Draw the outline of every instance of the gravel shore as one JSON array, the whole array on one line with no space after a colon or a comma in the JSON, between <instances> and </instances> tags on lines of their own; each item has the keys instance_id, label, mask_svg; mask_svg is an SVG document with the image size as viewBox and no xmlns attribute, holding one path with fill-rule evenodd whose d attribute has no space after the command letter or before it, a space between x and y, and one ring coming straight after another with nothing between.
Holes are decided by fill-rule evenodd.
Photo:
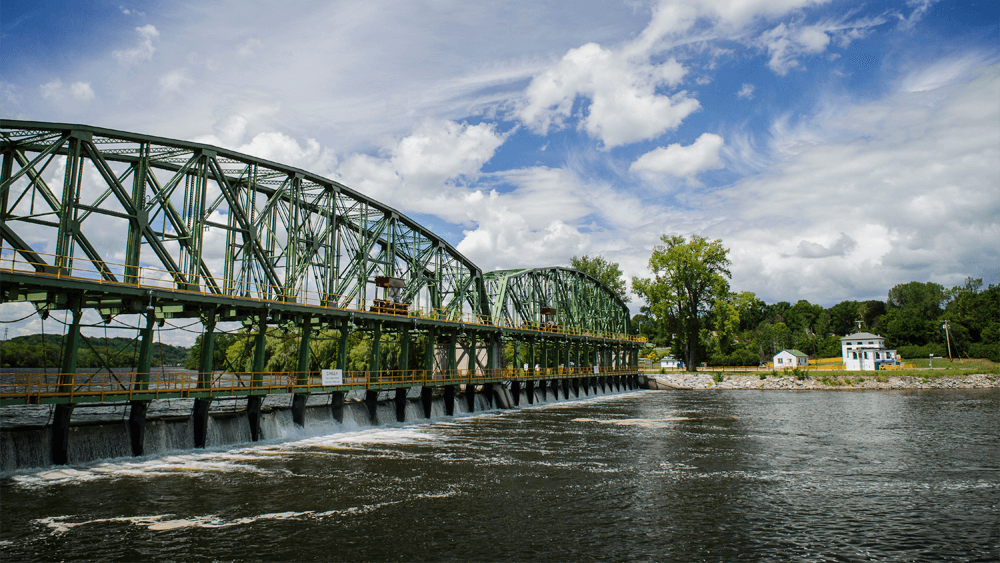
<instances>
[{"instance_id":1,"label":"gravel shore","mask_svg":"<svg viewBox=\"0 0 1000 563\"><path fill-rule=\"evenodd\" d=\"M712 373L701 373L693 374L679 373L663 375L649 375L651 386L654 381L661 384L659 388L721 389L798 390L821 389L827 390L836 389L882 389L985 389L1000 388L1000 377L995 375L973 374L961 376L927 377L880 375L864 375L849 377L829 377L822 381L823 376L810 376L801 380L793 376L776 377L769 375L763 380L756 374L725 375L725 379L720 383L715 382Z\"/></svg>"}]
</instances>

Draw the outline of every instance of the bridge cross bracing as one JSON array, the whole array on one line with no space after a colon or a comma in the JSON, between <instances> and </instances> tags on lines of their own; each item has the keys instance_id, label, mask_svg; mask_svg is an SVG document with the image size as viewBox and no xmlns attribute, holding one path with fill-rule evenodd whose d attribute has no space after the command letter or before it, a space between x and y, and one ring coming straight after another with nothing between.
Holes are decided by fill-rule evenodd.
<instances>
[{"instance_id":1,"label":"bridge cross bracing","mask_svg":"<svg viewBox=\"0 0 1000 563\"><path fill-rule=\"evenodd\" d=\"M538 368L570 377L592 376L594 364L609 371L634 373L640 339L633 334L627 307L613 292L589 275L563 267L484 272L440 237L407 216L340 183L303 170L213 146L82 125L0 120L0 276L0 298L4 303L29 302L42 317L60 309L72 312L60 375L2 381L1 403L52 402L71 405L88 401L145 400L179 395L207 400L221 395L300 394L421 385L485 384L535 376L521 365L528 348L550 351L555 360ZM141 344L138 364L132 373L90 376L85 383L75 376L75 351L82 311L97 310L106 321L132 315ZM149 345L155 324L180 317L200 320L205 346L199 375L150 375ZM318 367L346 370L346 338L359 330L373 340L373 350L367 370L345 374L341 385L325 385L307 347L311 336L334 329L340 336L339 350ZM226 321L240 321L255 343L247 349L254 357L250 371L215 373L210 356L215 326ZM277 374L262 371L263 334L275 327L291 328L300 338L298 370ZM424 358L401 352L396 371L380 369L379 341L389 335L406 348L418 337L424 342ZM518 362L504 366L502 349L513 342ZM466 349L467 366L461 368L453 357L457 348Z\"/></svg>"}]
</instances>

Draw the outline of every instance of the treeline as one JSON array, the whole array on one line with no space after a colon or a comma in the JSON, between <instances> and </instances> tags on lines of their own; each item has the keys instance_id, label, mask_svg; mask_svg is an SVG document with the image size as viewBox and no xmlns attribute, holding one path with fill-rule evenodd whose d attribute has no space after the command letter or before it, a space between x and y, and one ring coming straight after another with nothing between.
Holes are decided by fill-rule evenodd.
<instances>
[{"instance_id":1,"label":"treeline","mask_svg":"<svg viewBox=\"0 0 1000 563\"><path fill-rule=\"evenodd\" d=\"M969 278L963 285L947 288L932 282L911 282L894 286L888 293L886 301L844 301L827 308L801 300L793 304L786 302L767 304L750 292L733 293L722 299L716 299L703 319L699 341L701 358L709 365L754 365L770 361L774 355L784 349L797 349L815 357L835 357L841 354L840 338L860 330L885 336L888 347L897 349L902 358L925 358L930 354L947 357L949 338L952 356L979 358L1000 361L1000 286L992 285L984 289L982 280ZM674 342L666 324L654 322L649 315L641 313L633 318L641 333L658 347L670 347ZM948 335L942 325L949 324Z\"/></svg>"},{"instance_id":2,"label":"treeline","mask_svg":"<svg viewBox=\"0 0 1000 563\"><path fill-rule=\"evenodd\" d=\"M0 343L0 366L7 368L46 367L58 369L61 365L63 352L63 336L59 334L53 335L35 335L15 337ZM120 337L105 338L101 337L88 338L89 344L81 336L77 349L77 366L83 368L95 368L107 366L114 368L123 368L134 367L137 363L139 340ZM185 362L190 352L187 348L154 342L152 349L153 367L168 366L178 366Z\"/></svg>"}]
</instances>

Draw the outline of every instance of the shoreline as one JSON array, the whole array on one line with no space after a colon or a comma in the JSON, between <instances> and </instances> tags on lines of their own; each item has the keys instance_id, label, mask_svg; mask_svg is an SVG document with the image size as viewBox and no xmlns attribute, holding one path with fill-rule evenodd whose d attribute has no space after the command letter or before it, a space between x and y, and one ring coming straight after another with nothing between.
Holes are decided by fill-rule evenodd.
<instances>
[{"instance_id":1,"label":"shoreline","mask_svg":"<svg viewBox=\"0 0 1000 563\"><path fill-rule=\"evenodd\" d=\"M672 389L689 390L739 389L748 390L894 390L917 389L1000 389L1000 375L974 374L924 378L917 376L899 376L887 375L883 372L878 375L864 375L815 378L811 376L800 379L794 376L778 376L768 375L764 380L755 374L726 374L722 382L715 382L713 373L695 373L646 375L651 389L668 390Z\"/></svg>"}]
</instances>

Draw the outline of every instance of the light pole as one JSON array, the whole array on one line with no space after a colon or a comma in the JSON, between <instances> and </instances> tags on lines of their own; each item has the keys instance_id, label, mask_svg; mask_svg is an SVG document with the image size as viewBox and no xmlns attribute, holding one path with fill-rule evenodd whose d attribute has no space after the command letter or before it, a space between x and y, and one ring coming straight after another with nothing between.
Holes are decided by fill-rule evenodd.
<instances>
[{"instance_id":1,"label":"light pole","mask_svg":"<svg viewBox=\"0 0 1000 563\"><path fill-rule=\"evenodd\" d=\"M947 320L944 320L942 327L946 332L946 340L948 349L949 359L950 362L953 361L951 352L950 347L950 325Z\"/></svg>"}]
</instances>

